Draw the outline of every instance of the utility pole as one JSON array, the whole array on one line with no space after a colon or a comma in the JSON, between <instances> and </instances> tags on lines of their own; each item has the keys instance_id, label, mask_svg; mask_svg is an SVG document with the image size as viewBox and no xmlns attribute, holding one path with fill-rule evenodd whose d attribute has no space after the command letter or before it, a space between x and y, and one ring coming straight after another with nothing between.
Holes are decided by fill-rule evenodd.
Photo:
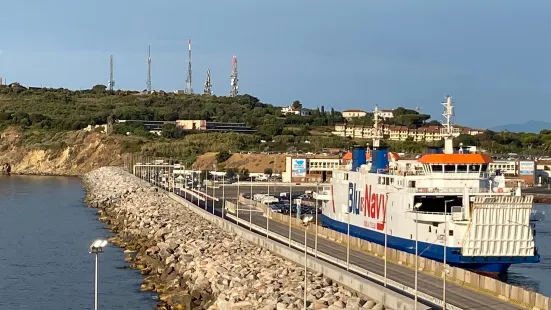
<instances>
[{"instance_id":1,"label":"utility pole","mask_svg":"<svg viewBox=\"0 0 551 310\"><path fill-rule=\"evenodd\" d=\"M152 92L151 73L151 49L149 45L148 57L147 64L147 80L146 84L147 88L147 92L150 93Z\"/></svg>"},{"instance_id":2,"label":"utility pole","mask_svg":"<svg viewBox=\"0 0 551 310\"><path fill-rule=\"evenodd\" d=\"M232 62L232 70L230 83L231 87L230 93L230 97L234 97L238 95L238 80L237 61L237 57L233 55Z\"/></svg>"},{"instance_id":3,"label":"utility pole","mask_svg":"<svg viewBox=\"0 0 551 310\"><path fill-rule=\"evenodd\" d=\"M115 84L114 77L114 59L113 55L110 55L110 78L108 83L108 87L110 91L113 91L114 89Z\"/></svg>"},{"instance_id":4,"label":"utility pole","mask_svg":"<svg viewBox=\"0 0 551 310\"><path fill-rule=\"evenodd\" d=\"M205 84L204 91L204 95L213 95L212 88L211 79L211 75L210 68L207 72Z\"/></svg>"},{"instance_id":5,"label":"utility pole","mask_svg":"<svg viewBox=\"0 0 551 310\"><path fill-rule=\"evenodd\" d=\"M186 83L184 91L187 94L193 94L192 83L192 56L191 43L191 39L189 39L188 42L188 67L187 74Z\"/></svg>"}]
</instances>

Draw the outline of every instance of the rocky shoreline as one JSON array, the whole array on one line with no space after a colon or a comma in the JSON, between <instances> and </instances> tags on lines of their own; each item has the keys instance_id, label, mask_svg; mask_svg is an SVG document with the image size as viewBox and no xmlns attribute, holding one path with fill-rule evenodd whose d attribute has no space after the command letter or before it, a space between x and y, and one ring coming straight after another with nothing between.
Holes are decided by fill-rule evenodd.
<instances>
[{"instance_id":1,"label":"rocky shoreline","mask_svg":"<svg viewBox=\"0 0 551 310\"><path fill-rule=\"evenodd\" d=\"M87 204L98 209L100 219L117 235L109 240L126 250L127 256L125 260L131 263L131 267L139 269L146 277L140 289L156 291L161 299L157 309L277 309L303 309L304 269L268 251L239 238L235 235L224 231L197 215L186 207L173 201L163 192L119 168L113 167L104 167L83 175L83 182L87 190ZM307 302L309 309L384 309L383 306L349 291L322 275L308 272Z\"/></svg>"}]
</instances>

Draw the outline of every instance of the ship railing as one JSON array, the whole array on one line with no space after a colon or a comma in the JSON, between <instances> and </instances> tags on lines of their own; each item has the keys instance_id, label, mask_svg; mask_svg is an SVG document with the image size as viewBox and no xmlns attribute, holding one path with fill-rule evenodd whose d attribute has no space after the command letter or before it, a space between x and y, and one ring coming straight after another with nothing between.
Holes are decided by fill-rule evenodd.
<instances>
[{"instance_id":1,"label":"ship railing","mask_svg":"<svg viewBox=\"0 0 551 310\"><path fill-rule=\"evenodd\" d=\"M462 193L466 190L465 189L464 187L419 187L415 188L408 188L408 192L413 193ZM476 188L467 188L468 193L490 193L490 188L488 187L480 187Z\"/></svg>"}]
</instances>

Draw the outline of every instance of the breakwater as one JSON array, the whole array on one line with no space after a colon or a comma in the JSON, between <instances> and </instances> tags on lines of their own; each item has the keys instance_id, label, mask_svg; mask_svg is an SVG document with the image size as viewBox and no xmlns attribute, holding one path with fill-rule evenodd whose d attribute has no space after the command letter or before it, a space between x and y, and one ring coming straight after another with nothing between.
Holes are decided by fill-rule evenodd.
<instances>
[{"instance_id":1,"label":"breakwater","mask_svg":"<svg viewBox=\"0 0 551 310\"><path fill-rule=\"evenodd\" d=\"M154 290L161 297L158 309L302 309L304 290L304 268L289 262L282 258L231 233L224 231L168 197L165 193L119 168L105 167L90 172L82 177L86 188L88 205L99 209L100 218L117 235L110 241L130 251L127 259L146 276L141 290ZM341 309L346 308L383 309L382 305L348 290L319 273L307 272L307 302L315 309Z\"/></svg>"}]
</instances>

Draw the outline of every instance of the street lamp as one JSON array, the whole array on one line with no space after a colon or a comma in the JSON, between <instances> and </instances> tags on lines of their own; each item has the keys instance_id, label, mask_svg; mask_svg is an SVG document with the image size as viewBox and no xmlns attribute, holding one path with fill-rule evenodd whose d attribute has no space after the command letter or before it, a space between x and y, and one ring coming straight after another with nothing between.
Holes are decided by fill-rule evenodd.
<instances>
[{"instance_id":1,"label":"street lamp","mask_svg":"<svg viewBox=\"0 0 551 310\"><path fill-rule=\"evenodd\" d=\"M309 224L313 219L314 218L310 215L306 215L306 214L302 216L302 225L305 226L305 230L304 249L304 309L307 309L307 233Z\"/></svg>"},{"instance_id":2,"label":"street lamp","mask_svg":"<svg viewBox=\"0 0 551 310\"><path fill-rule=\"evenodd\" d=\"M222 219L224 219L224 215L226 203L225 196L225 175L226 174L222 175L222 197L223 203L221 213L222 211Z\"/></svg>"},{"instance_id":3,"label":"street lamp","mask_svg":"<svg viewBox=\"0 0 551 310\"><path fill-rule=\"evenodd\" d=\"M249 203L249 228L252 232L252 207ZM253 200L253 185L252 176L250 179L251 184L250 189L250 201Z\"/></svg>"},{"instance_id":4,"label":"street lamp","mask_svg":"<svg viewBox=\"0 0 551 310\"><path fill-rule=\"evenodd\" d=\"M237 218L237 224L239 227L239 207L240 189L240 176L238 172L237 177L237 189L238 187L237 196L236 214Z\"/></svg>"},{"instance_id":5,"label":"street lamp","mask_svg":"<svg viewBox=\"0 0 551 310\"><path fill-rule=\"evenodd\" d=\"M414 309L416 310L417 308L418 292L418 268L419 270L418 263L418 213L419 209L422 205L422 203L421 202L414 204L414 208L416 216L416 225L415 234L416 238L415 243L415 284Z\"/></svg>"},{"instance_id":6,"label":"street lamp","mask_svg":"<svg viewBox=\"0 0 551 310\"><path fill-rule=\"evenodd\" d=\"M317 252L318 234L318 199L316 199L315 210L315 225L316 223L315 230L315 237L314 254L317 259ZM316 195L319 195L319 182L316 182Z\"/></svg>"},{"instance_id":7,"label":"street lamp","mask_svg":"<svg viewBox=\"0 0 551 310\"><path fill-rule=\"evenodd\" d=\"M444 248L443 259L443 266L444 270L443 273L443 310L446 310L446 280L447 272L448 272L446 264L447 253L447 233L448 235L447 228L447 209L448 203L455 201L453 200L446 200L445 202L444 215L444 245L443 250Z\"/></svg>"},{"instance_id":8,"label":"street lamp","mask_svg":"<svg viewBox=\"0 0 551 310\"><path fill-rule=\"evenodd\" d=\"M292 178L290 184L289 203L289 225L289 238L288 243L289 241L289 247L291 247L292 233L291 223L292 219L292 207L293 203L292 192Z\"/></svg>"},{"instance_id":9,"label":"street lamp","mask_svg":"<svg viewBox=\"0 0 551 310\"><path fill-rule=\"evenodd\" d=\"M94 309L97 310L98 308L98 255L103 252L103 248L108 245L108 241L103 239L96 239L91 245L88 253L95 254L95 284L94 305Z\"/></svg>"}]
</instances>

